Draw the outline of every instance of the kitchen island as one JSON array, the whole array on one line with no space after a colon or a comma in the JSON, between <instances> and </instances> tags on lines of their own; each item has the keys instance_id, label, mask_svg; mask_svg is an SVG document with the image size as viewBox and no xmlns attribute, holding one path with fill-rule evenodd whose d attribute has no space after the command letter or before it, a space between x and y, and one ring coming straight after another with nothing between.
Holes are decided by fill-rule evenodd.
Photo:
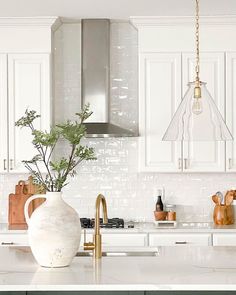
<instances>
[{"instance_id":1,"label":"kitchen island","mask_svg":"<svg viewBox=\"0 0 236 295\"><path fill-rule=\"evenodd\" d=\"M236 247L159 247L152 250L152 256L134 256L126 257L120 252L113 256L105 257L98 261L96 261L91 257L80 256L75 258L69 267L49 269L38 266L29 248L25 247L0 247L0 291L157 291L174 291L183 290L194 291L192 290L225 291L236 290ZM112 251L118 252L118 249L113 249Z\"/></svg>"}]
</instances>

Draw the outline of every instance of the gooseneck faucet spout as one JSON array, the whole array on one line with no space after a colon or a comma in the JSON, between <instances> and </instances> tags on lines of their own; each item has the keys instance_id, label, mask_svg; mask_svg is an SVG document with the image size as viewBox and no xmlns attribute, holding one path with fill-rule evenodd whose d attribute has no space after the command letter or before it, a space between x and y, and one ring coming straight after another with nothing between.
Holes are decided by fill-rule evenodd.
<instances>
[{"instance_id":1,"label":"gooseneck faucet spout","mask_svg":"<svg viewBox=\"0 0 236 295\"><path fill-rule=\"evenodd\" d=\"M100 193L97 197L96 202L96 207L95 205L96 210L95 219L95 232L93 238L93 243L89 242L90 243L84 243L84 250L93 250L94 252L94 256L96 259L100 259L102 256L102 237L100 231L100 208L102 203L103 213L103 219L104 223L107 223L108 222L107 213L107 206L105 197L101 194Z\"/></svg>"}]
</instances>

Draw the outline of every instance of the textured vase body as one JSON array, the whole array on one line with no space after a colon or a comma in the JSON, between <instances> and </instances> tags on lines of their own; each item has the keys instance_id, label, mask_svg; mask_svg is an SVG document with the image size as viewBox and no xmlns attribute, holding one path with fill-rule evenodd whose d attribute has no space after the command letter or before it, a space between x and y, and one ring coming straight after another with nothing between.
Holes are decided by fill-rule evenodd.
<instances>
[{"instance_id":1,"label":"textured vase body","mask_svg":"<svg viewBox=\"0 0 236 295\"><path fill-rule=\"evenodd\" d=\"M41 266L48 267L64 267L69 265L79 248L81 233L81 226L79 217L76 211L63 200L60 192L50 192L45 195L34 195L28 199L25 205L25 215L28 226L28 234L29 244L36 260ZM32 213L30 219L28 216L28 205L33 199L41 197L40 198L46 197L46 201Z\"/></svg>"}]
</instances>

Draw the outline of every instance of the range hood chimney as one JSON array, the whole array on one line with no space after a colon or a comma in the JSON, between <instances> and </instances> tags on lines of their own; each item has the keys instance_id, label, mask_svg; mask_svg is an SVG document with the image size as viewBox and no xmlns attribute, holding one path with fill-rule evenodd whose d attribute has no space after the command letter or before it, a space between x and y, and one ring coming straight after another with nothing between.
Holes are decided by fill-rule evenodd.
<instances>
[{"instance_id":1,"label":"range hood chimney","mask_svg":"<svg viewBox=\"0 0 236 295\"><path fill-rule=\"evenodd\" d=\"M82 106L89 103L90 104L90 108L93 113L89 119L85 123L87 130L87 137L125 137L136 136L136 134L131 131L110 123L109 119L110 99L110 19L83 19L82 22Z\"/></svg>"}]
</instances>

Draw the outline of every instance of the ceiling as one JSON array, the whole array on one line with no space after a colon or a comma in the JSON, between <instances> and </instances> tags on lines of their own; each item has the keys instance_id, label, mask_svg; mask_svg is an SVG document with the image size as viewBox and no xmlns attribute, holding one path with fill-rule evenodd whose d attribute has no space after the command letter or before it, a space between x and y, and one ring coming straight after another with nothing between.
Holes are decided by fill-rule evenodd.
<instances>
[{"instance_id":1,"label":"ceiling","mask_svg":"<svg viewBox=\"0 0 236 295\"><path fill-rule=\"evenodd\" d=\"M130 16L136 16L183 15L192 15L194 10L195 0L6 0L0 0L0 16L8 17L11 16L59 16L73 18L90 18L103 17L121 19L126 19ZM236 0L202 0L200 4L200 13L203 15L213 15L236 14Z\"/></svg>"}]
</instances>

